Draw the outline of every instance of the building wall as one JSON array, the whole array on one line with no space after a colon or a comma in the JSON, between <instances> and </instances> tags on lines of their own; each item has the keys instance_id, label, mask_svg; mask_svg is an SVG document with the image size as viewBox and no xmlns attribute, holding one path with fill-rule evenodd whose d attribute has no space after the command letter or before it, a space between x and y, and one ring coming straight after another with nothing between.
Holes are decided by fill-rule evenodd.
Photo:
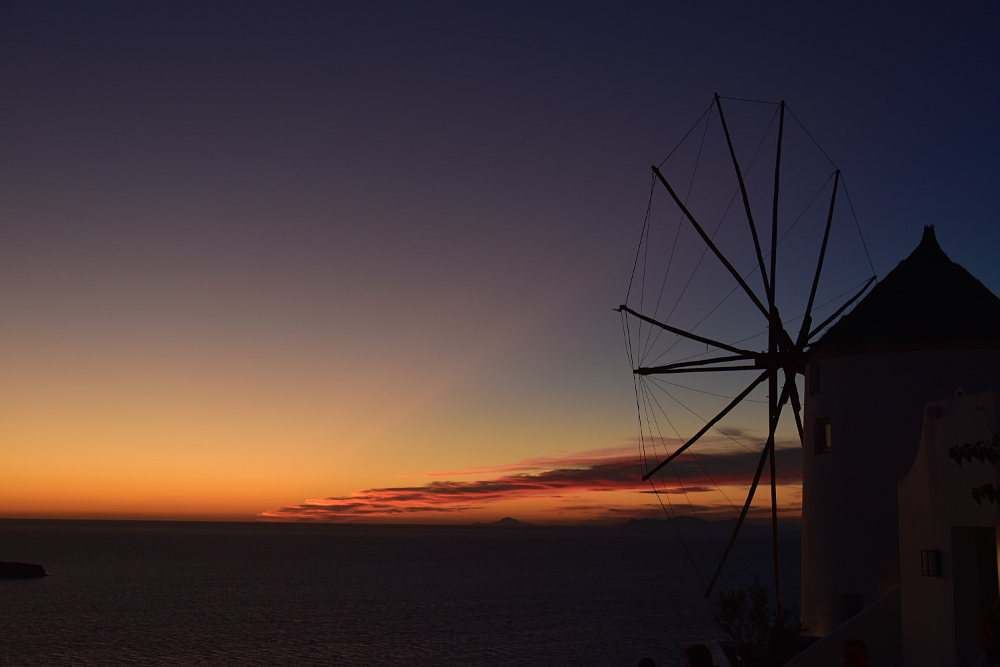
<instances>
[{"instance_id":1,"label":"building wall","mask_svg":"<svg viewBox=\"0 0 1000 667\"><path fill-rule=\"evenodd\" d=\"M854 355L814 360L806 370L804 413L802 586L802 618L810 634L825 635L845 621L845 600L856 612L891 592L900 582L897 483L911 470L920 440L926 402L951 397L959 386L969 393L1000 387L1000 349L952 349L907 351ZM816 422L829 418L832 446L826 451L816 453ZM816 378L813 366L818 365L819 393L813 393Z\"/></svg>"},{"instance_id":2,"label":"building wall","mask_svg":"<svg viewBox=\"0 0 1000 667\"><path fill-rule=\"evenodd\" d=\"M997 469L987 462L971 461L960 465L948 457L948 447L991 438L997 425L996 409L1000 403L1000 392L985 392L929 403L925 412L922 438L912 469L898 485L903 663L909 667L939 667L973 665L982 650L979 619L998 595L996 544L997 507L987 502L977 504L970 493L972 488L997 479ZM940 569L936 572L924 572L921 551L936 552Z\"/></svg>"}]
</instances>

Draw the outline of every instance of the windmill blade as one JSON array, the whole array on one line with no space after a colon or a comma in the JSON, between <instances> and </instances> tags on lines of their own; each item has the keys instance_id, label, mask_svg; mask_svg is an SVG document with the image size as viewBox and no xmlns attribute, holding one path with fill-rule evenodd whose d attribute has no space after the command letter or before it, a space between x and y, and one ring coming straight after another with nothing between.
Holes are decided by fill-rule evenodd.
<instances>
[{"instance_id":1,"label":"windmill blade","mask_svg":"<svg viewBox=\"0 0 1000 667\"><path fill-rule=\"evenodd\" d=\"M706 593L705 598L709 598L716 584L728 557L731 552L750 507L770 450L774 444L774 435L777 419L774 419L769 430L769 437L761 456L750 490L734 531ZM776 410L779 418L780 412L788 398L787 392L783 391Z\"/></svg>"},{"instance_id":2,"label":"windmill blade","mask_svg":"<svg viewBox=\"0 0 1000 667\"><path fill-rule=\"evenodd\" d=\"M706 244L720 260L744 290L752 301L766 317L770 317L768 311L748 285L740 274L725 257L695 219L676 193L663 176L657 166L653 165L652 169L657 177L666 188L678 206L695 228Z\"/></svg>"},{"instance_id":3,"label":"windmill blade","mask_svg":"<svg viewBox=\"0 0 1000 667\"><path fill-rule=\"evenodd\" d=\"M872 276L859 291L821 324L810 332L807 338L807 341L812 339L817 333L821 331L838 317L852 304L864 294L872 283L876 280L876 276Z\"/></svg>"},{"instance_id":4,"label":"windmill blade","mask_svg":"<svg viewBox=\"0 0 1000 667\"><path fill-rule=\"evenodd\" d=\"M776 257L777 247L778 225L779 183L780 168L783 134L783 127L785 111L785 103L782 99L779 106L779 123L774 177L771 244L770 265L771 263L769 301L772 311L775 301L775 291L777 262Z\"/></svg>"},{"instance_id":5,"label":"windmill blade","mask_svg":"<svg viewBox=\"0 0 1000 667\"><path fill-rule=\"evenodd\" d=\"M670 332L690 339L744 356L744 358L755 358L756 354L751 351L739 348L685 331L658 321L650 317L641 314L624 305L619 306L619 311L623 311L651 324L659 327Z\"/></svg>"},{"instance_id":6,"label":"windmill blade","mask_svg":"<svg viewBox=\"0 0 1000 667\"><path fill-rule=\"evenodd\" d=\"M663 366L657 367L666 370L671 370L677 368L703 366L718 363L743 360L755 358L744 355L731 355L733 356L720 357L671 363Z\"/></svg>"},{"instance_id":7,"label":"windmill blade","mask_svg":"<svg viewBox=\"0 0 1000 667\"><path fill-rule=\"evenodd\" d=\"M798 337L798 343L797 347L802 348L811 323L811 314L825 257L831 228L840 176L840 172L838 168L835 172L835 177L829 210L815 274L801 327Z\"/></svg>"},{"instance_id":8,"label":"windmill blade","mask_svg":"<svg viewBox=\"0 0 1000 667\"><path fill-rule=\"evenodd\" d=\"M780 339L789 338L782 324L776 305L776 283L780 171L785 111L785 103L782 99L779 106L779 120L774 175L770 265L771 263L769 302L770 309L769 330L769 351L773 358L777 357ZM778 541L775 453L775 435L782 408L787 400L789 393L788 382L784 385L780 401L776 401L778 377L778 367L772 367L769 380L769 430L768 443L765 449L769 452L772 520L773 546L777 619L780 625L782 618L782 611L780 585L780 565ZM734 543L741 523L738 523L731 543ZM749 507L745 505L743 517Z\"/></svg>"},{"instance_id":9,"label":"windmill blade","mask_svg":"<svg viewBox=\"0 0 1000 667\"><path fill-rule=\"evenodd\" d=\"M756 227L754 222L744 178L737 159L723 111L720 96L715 92L715 103L717 107L733 164L737 177L747 218L750 228L758 261L760 271L764 284L765 292L771 295L771 288L762 252Z\"/></svg>"},{"instance_id":10,"label":"windmill blade","mask_svg":"<svg viewBox=\"0 0 1000 667\"><path fill-rule=\"evenodd\" d=\"M744 365L742 366L699 367L678 368L674 369L665 366L655 367L641 367L634 370L633 373L639 375L666 374L691 373L700 373L730 371L759 370L760 367L756 365Z\"/></svg>"},{"instance_id":11,"label":"windmill blade","mask_svg":"<svg viewBox=\"0 0 1000 667\"><path fill-rule=\"evenodd\" d=\"M801 406L799 394L794 379L794 374L789 374L786 370L786 385L790 385L790 400L797 429L800 440L800 444L804 447L804 435L801 414Z\"/></svg>"},{"instance_id":12,"label":"windmill blade","mask_svg":"<svg viewBox=\"0 0 1000 667\"><path fill-rule=\"evenodd\" d=\"M773 443L771 444L769 458L770 462L771 488L772 518L772 529L773 551L775 574L775 584L776 614L778 622L781 622L783 615L780 581L781 581L780 570L780 562L778 544L778 526L776 484L775 457L775 447Z\"/></svg>"},{"instance_id":13,"label":"windmill blade","mask_svg":"<svg viewBox=\"0 0 1000 667\"><path fill-rule=\"evenodd\" d=\"M693 444L747 396L753 389L767 378L770 373L769 369L763 373L756 379L740 394L732 400L732 402L711 420L689 440L672 454L649 471L642 477L642 481L647 481L650 477L669 463Z\"/></svg>"},{"instance_id":14,"label":"windmill blade","mask_svg":"<svg viewBox=\"0 0 1000 667\"><path fill-rule=\"evenodd\" d=\"M769 435L769 455L772 525L773 553L775 576L776 612L779 625L783 615L781 599L780 582L780 562L778 544L778 523L776 485L777 478L776 474L775 435L780 416L780 409L775 405L774 397L777 387L777 368L771 373L771 411ZM790 392L786 381L782 394L787 397Z\"/></svg>"}]
</instances>

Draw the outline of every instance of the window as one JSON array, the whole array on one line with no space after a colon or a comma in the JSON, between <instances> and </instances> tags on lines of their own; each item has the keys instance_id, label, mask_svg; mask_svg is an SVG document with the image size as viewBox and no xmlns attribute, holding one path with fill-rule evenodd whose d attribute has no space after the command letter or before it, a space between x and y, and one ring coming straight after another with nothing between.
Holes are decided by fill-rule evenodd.
<instances>
[{"instance_id":1,"label":"window","mask_svg":"<svg viewBox=\"0 0 1000 667\"><path fill-rule=\"evenodd\" d=\"M922 576L937 577L941 576L941 550L921 550L921 572Z\"/></svg>"},{"instance_id":2,"label":"window","mask_svg":"<svg viewBox=\"0 0 1000 667\"><path fill-rule=\"evenodd\" d=\"M832 445L831 423L829 418L819 418L815 420L814 437L814 451L818 454L828 451Z\"/></svg>"}]
</instances>

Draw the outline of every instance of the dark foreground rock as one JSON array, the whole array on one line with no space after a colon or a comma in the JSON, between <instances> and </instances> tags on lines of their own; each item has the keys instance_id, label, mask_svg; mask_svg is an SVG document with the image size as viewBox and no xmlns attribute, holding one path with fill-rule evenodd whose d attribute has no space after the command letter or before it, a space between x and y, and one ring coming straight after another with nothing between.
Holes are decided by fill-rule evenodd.
<instances>
[{"instance_id":1,"label":"dark foreground rock","mask_svg":"<svg viewBox=\"0 0 1000 667\"><path fill-rule=\"evenodd\" d=\"M41 565L16 562L0 562L0 578L33 578L46 576L46 572Z\"/></svg>"}]
</instances>

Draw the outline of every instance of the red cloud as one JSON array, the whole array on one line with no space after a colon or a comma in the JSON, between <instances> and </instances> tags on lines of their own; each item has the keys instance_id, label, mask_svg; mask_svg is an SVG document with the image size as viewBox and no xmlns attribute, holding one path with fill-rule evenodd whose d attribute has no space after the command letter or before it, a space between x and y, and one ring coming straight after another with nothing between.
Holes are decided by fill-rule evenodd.
<instances>
[{"instance_id":1,"label":"red cloud","mask_svg":"<svg viewBox=\"0 0 1000 667\"><path fill-rule=\"evenodd\" d=\"M604 491L642 488L638 461L634 458L621 457L585 468L565 468L530 474L500 476L496 479L465 482L432 482L424 486L374 489L354 493L346 497L311 500L302 505L282 508L263 513L261 516L273 518L335 520L349 517L402 515L424 512L456 512L479 508L489 503L513 498L534 497L557 497L568 492Z\"/></svg>"},{"instance_id":2,"label":"red cloud","mask_svg":"<svg viewBox=\"0 0 1000 667\"><path fill-rule=\"evenodd\" d=\"M436 481L422 486L369 489L346 496L309 500L301 505L280 508L260 514L264 518L304 521L330 521L425 514L453 514L481 508L491 503L518 498L554 498L586 492L634 490L648 492L649 485L641 480L641 464L635 455L624 455L621 447L577 453L561 457L537 458L500 466L480 467L449 473L432 473L431 476L459 475L488 472L538 470L556 464L562 466L537 472L500 476L493 479L460 482ZM657 489L670 493L692 493L710 491L717 485L748 485L756 464L757 455L751 452L698 455L683 455L658 478ZM801 453L778 449L778 456L786 469L799 467Z\"/></svg>"}]
</instances>

